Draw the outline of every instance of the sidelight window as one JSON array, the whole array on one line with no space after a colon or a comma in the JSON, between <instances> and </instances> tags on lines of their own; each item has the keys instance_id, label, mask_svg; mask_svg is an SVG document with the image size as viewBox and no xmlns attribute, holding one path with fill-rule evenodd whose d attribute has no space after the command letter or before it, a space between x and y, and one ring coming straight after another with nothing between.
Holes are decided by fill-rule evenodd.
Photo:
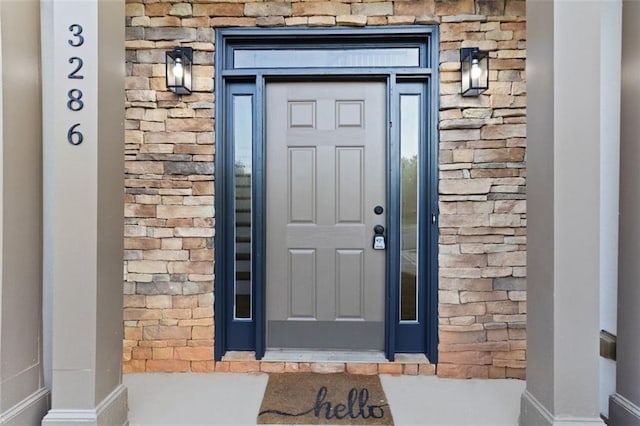
<instances>
[{"instance_id":1,"label":"sidelight window","mask_svg":"<svg viewBox=\"0 0 640 426\"><path fill-rule=\"evenodd\" d=\"M429 337L437 334L437 324L432 313L437 311L437 300L434 293L437 286L436 273L437 269L436 258L437 220L435 209L437 204L436 177L436 157L432 131L434 112L429 107L430 87L423 82L414 80L402 80L397 83L397 139L399 145L398 172L396 179L399 189L398 199L399 211L399 250L394 257L399 259L396 273L397 305L397 322L396 347L399 352L427 352L432 360L438 343Z\"/></svg>"},{"instance_id":2,"label":"sidelight window","mask_svg":"<svg viewBox=\"0 0 640 426\"><path fill-rule=\"evenodd\" d=\"M420 119L420 95L400 95L400 110L401 196L400 214L401 220L400 245L400 321L417 321L418 315L419 285L418 287L419 231L419 166Z\"/></svg>"},{"instance_id":3,"label":"sidelight window","mask_svg":"<svg viewBox=\"0 0 640 426\"><path fill-rule=\"evenodd\" d=\"M251 222L252 202L252 126L246 123L253 123L252 110L252 95L233 95L233 102L234 190L234 206L235 258L234 312L234 319L251 319L252 305L251 257L252 253L251 234L252 226Z\"/></svg>"}]
</instances>

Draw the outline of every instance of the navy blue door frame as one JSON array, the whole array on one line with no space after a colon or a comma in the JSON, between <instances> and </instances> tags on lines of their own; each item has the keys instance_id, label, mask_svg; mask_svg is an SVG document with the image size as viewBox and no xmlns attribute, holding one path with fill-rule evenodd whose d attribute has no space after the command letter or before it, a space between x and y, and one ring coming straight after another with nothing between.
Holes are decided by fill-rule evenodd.
<instances>
[{"instance_id":1,"label":"navy blue door frame","mask_svg":"<svg viewBox=\"0 0 640 426\"><path fill-rule=\"evenodd\" d=\"M388 231L387 256L385 335L385 356L392 362L396 352L424 352L432 363L437 363L437 313L438 169L437 150L438 132L438 32L436 26L349 29L216 29L215 78L216 155L215 198L215 359L219 361L227 350L253 350L259 360L265 353L265 216L266 207L265 162L265 86L271 81L385 81L387 85L387 227ZM418 263L419 289L418 320L410 323L400 321L399 304L400 254L400 97L403 93L419 96L421 118L419 160L420 165L419 252ZM237 320L234 316L235 245L234 216L234 175L233 112L230 99L237 94L252 96L252 129L251 242L251 318ZM414 66L338 67L305 67L239 68L234 66L234 51L249 50L362 49L404 48L408 46L419 50L419 63Z\"/></svg>"}]
</instances>

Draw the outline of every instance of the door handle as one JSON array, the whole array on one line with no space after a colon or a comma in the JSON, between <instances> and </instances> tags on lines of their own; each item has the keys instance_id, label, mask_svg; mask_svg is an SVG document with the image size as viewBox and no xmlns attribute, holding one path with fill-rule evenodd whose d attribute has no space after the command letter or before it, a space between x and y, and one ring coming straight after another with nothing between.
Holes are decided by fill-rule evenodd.
<instances>
[{"instance_id":1,"label":"door handle","mask_svg":"<svg viewBox=\"0 0 640 426\"><path fill-rule=\"evenodd\" d=\"M386 247L386 243L385 239L384 234L385 229L383 225L378 224L374 226L373 249L376 250L384 250Z\"/></svg>"}]
</instances>

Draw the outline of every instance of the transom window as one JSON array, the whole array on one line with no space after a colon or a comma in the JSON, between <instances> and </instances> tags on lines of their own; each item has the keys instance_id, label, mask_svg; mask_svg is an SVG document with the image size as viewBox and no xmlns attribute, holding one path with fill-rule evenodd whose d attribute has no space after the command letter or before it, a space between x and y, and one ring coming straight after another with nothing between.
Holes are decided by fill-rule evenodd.
<instances>
[{"instance_id":1,"label":"transom window","mask_svg":"<svg viewBox=\"0 0 640 426\"><path fill-rule=\"evenodd\" d=\"M234 68L284 68L299 67L303 68L324 67L334 68L355 67L418 67L420 63L419 47L403 48L394 48L360 49L353 48L347 49L287 49L277 50L255 49L240 49L234 51Z\"/></svg>"}]
</instances>

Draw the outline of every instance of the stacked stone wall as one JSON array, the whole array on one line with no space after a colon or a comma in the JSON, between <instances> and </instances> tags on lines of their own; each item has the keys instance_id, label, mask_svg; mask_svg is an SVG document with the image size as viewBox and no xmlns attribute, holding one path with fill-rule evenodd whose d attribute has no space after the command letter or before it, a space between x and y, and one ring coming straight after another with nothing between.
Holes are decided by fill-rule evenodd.
<instances>
[{"instance_id":1,"label":"stacked stone wall","mask_svg":"<svg viewBox=\"0 0 640 426\"><path fill-rule=\"evenodd\" d=\"M207 1L126 0L126 166L124 322L125 334L123 357L125 371L335 371L434 374L449 377L524 377L526 358L526 258L525 149L526 145L525 8L523 0L273 1L269 2L245 0ZM266 27L289 26L308 27L407 25L439 25L440 38L439 247L439 363L436 367L408 358L393 364L346 364L338 365L258 362L247 354L239 354L216 364L213 360L214 331L213 322L214 156L214 29L222 27ZM490 90L476 99L460 97L459 48L477 47L490 52ZM179 45L194 48L193 95L179 97L167 91L164 79L164 52Z\"/></svg>"},{"instance_id":2,"label":"stacked stone wall","mask_svg":"<svg viewBox=\"0 0 640 426\"><path fill-rule=\"evenodd\" d=\"M439 375L457 377L511 377L524 378L526 362L526 178L525 159L526 137L525 23L521 16L489 16L485 20L468 17L443 17L440 27L440 93L439 274ZM482 97L460 97L459 47L477 47L490 52L490 88ZM486 7L492 10L487 3L477 3L478 8Z\"/></svg>"}]
</instances>

